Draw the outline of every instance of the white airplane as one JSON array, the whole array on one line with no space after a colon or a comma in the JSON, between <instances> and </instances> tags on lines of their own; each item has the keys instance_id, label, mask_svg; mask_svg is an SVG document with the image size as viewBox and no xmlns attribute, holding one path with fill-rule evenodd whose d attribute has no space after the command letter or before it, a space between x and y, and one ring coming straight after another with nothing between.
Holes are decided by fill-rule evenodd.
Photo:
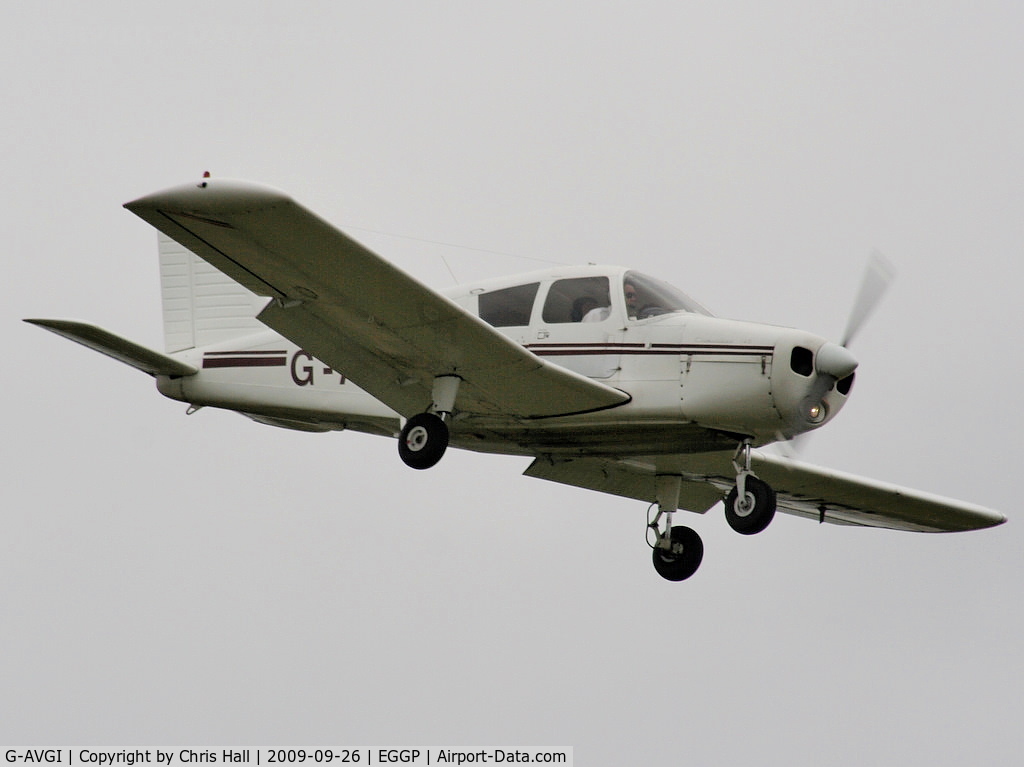
<instances>
[{"instance_id":1,"label":"white airplane","mask_svg":"<svg viewBox=\"0 0 1024 767\"><path fill-rule=\"evenodd\" d=\"M679 290L659 280L616 266L566 266L434 292L272 187L206 177L201 181L145 196L124 206L159 230L166 354L157 352L84 322L47 319L27 320L154 376L160 394L189 404L189 414L204 405L233 410L261 423L311 432L353 430L398 438L399 456L410 467L423 470L439 462L447 447L533 457L526 475L643 501L649 505L648 538L656 571L667 580L682 581L697 571L703 556L703 543L694 529L671 524L677 510L704 513L722 501L729 526L747 536L764 530L778 509L822 522L927 532L963 531L1000 525L1006 517L989 509L754 451L819 428L836 416L850 396L857 361L846 347L871 307L872 290L855 314L841 345L797 329L716 318Z\"/></svg>"}]
</instances>

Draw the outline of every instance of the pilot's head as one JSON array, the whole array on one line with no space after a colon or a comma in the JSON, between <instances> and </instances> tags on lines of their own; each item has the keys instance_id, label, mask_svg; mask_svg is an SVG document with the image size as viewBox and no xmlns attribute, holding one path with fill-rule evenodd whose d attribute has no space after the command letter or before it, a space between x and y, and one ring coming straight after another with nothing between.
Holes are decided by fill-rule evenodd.
<instances>
[{"instance_id":1,"label":"pilot's head","mask_svg":"<svg viewBox=\"0 0 1024 767\"><path fill-rule=\"evenodd\" d=\"M636 287L628 281L624 283L624 293L626 304L628 317L636 317L639 311L639 299Z\"/></svg>"}]
</instances>

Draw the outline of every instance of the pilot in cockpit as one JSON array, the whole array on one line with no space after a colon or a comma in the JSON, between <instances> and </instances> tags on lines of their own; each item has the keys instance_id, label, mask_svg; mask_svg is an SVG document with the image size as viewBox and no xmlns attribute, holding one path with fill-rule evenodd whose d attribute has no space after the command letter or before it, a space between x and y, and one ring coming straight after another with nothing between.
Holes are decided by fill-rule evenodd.
<instances>
[{"instance_id":1,"label":"pilot in cockpit","mask_svg":"<svg viewBox=\"0 0 1024 767\"><path fill-rule=\"evenodd\" d=\"M665 291L665 287L670 291L675 291L671 287L665 286L660 289L653 281L634 281L627 278L623 283L623 288L628 318L635 320L642 320L681 309L686 307L680 300L674 306L670 301L671 295Z\"/></svg>"},{"instance_id":2,"label":"pilot in cockpit","mask_svg":"<svg viewBox=\"0 0 1024 767\"><path fill-rule=\"evenodd\" d=\"M633 283L626 281L624 284L624 293L626 304L628 318L635 319L640 311L639 296L637 289Z\"/></svg>"}]
</instances>

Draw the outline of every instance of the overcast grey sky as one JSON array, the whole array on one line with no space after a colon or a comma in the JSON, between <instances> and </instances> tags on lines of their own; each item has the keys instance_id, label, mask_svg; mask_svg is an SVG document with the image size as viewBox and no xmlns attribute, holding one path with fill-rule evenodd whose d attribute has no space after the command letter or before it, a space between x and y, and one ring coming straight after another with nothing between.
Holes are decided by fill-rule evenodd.
<instances>
[{"instance_id":1,"label":"overcast grey sky","mask_svg":"<svg viewBox=\"0 0 1024 767\"><path fill-rule=\"evenodd\" d=\"M1021 465L1019 314L1024 213L1022 6L1018 2L809 3L157 3L19 4L6 9L0 36L6 275L0 286L0 334L7 347L0 558L0 737L7 745L218 746L440 745L509 747L574 745L577 764L1007 764L1020 756L1024 573L1016 486ZM835 528L784 516L752 539L731 533L718 508L692 521L707 546L702 570L686 584L665 583L651 569L642 504L520 477L527 460L453 452L428 473L405 469L392 441L355 434L302 435L208 409L186 418L183 405L159 397L150 378L18 321L27 316L84 318L156 348L162 341L154 233L120 204L207 171L274 184L431 285L473 278L536 268L490 250L564 262L619 262L664 277L723 315L788 325L839 338L868 252L879 247L899 271L885 303L855 343L861 366L852 402L807 448L808 461L986 505L1010 515L1009 525L968 535L933 536ZM473 251L386 236L379 231L474 247Z\"/></svg>"}]
</instances>

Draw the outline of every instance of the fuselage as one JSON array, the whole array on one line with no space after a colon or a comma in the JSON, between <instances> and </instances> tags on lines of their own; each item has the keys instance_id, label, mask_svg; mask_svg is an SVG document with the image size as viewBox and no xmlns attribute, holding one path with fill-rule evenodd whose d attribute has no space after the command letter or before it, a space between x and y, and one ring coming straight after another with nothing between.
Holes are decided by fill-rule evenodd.
<instances>
[{"instance_id":1,"label":"fuselage","mask_svg":"<svg viewBox=\"0 0 1024 767\"><path fill-rule=\"evenodd\" d=\"M825 357L846 351L815 335L792 329L715 317L670 285L618 266L572 266L459 286L442 293L464 310L479 317L547 363L559 365L627 393L631 399L621 406L589 413L541 419L500 418L456 411L450 424L452 445L482 451L518 454L625 455L658 452L698 452L726 448L745 438L758 445L792 437L825 424L840 411L849 393L853 372L822 376ZM194 405L230 408L268 424L313 431L352 429L393 436L399 430L402 416L373 398L346 377L271 331L175 355L201 368L197 376L157 379L162 394Z\"/></svg>"}]
</instances>

